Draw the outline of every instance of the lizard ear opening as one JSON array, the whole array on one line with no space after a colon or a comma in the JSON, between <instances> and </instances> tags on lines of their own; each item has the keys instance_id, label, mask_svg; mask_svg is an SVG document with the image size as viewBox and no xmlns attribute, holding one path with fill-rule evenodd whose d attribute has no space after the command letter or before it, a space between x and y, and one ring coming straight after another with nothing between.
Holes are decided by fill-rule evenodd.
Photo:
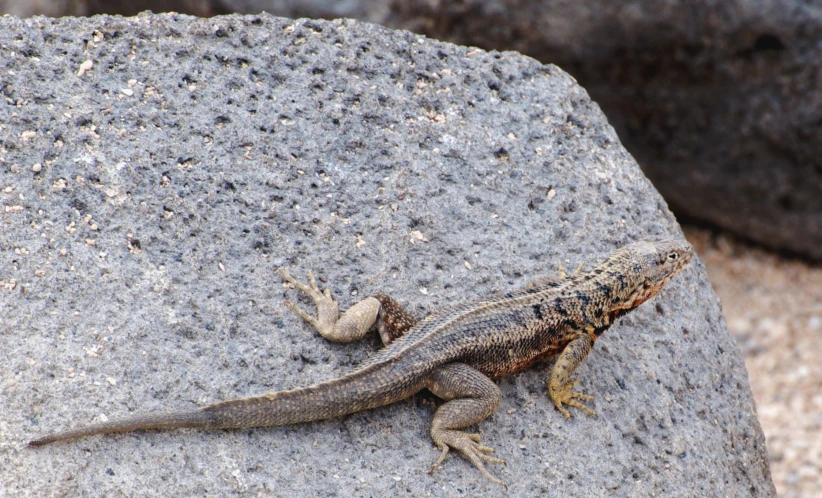
<instances>
[{"instance_id":1,"label":"lizard ear opening","mask_svg":"<svg viewBox=\"0 0 822 498\"><path fill-rule=\"evenodd\" d=\"M668 254L668 259L672 261L676 261L678 259L678 255L676 252L672 252Z\"/></svg>"}]
</instances>

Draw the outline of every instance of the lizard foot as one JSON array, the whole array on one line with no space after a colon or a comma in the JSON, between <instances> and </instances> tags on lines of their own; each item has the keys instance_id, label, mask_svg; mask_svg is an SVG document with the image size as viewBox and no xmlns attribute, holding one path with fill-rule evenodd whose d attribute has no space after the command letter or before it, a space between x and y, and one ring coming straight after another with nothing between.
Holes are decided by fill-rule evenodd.
<instances>
[{"instance_id":1,"label":"lizard foot","mask_svg":"<svg viewBox=\"0 0 822 498\"><path fill-rule=\"evenodd\" d=\"M561 261L562 260L558 260L558 271L560 278L564 278L569 277L565 270ZM581 262L571 275L574 276L578 275L584 266L584 262Z\"/></svg>"},{"instance_id":2,"label":"lizard foot","mask_svg":"<svg viewBox=\"0 0 822 498\"><path fill-rule=\"evenodd\" d=\"M481 435L452 430L442 430L435 436L435 443L443 452L430 470L431 474L445 459L451 447L459 451L474 464L477 468L486 478L492 482L507 488L506 483L490 474L485 467L483 462L495 463L507 465L504 460L488 455L495 452L492 448L480 445Z\"/></svg>"},{"instance_id":3,"label":"lizard foot","mask_svg":"<svg viewBox=\"0 0 822 498\"><path fill-rule=\"evenodd\" d=\"M339 317L339 312L338 303L332 298L329 290L327 288L324 292L320 291L313 273L308 273L308 285L300 282L293 278L284 268L279 268L277 272L283 280L293 285L312 299L317 309L317 316L312 316L291 302L287 301L284 304L291 310L314 327L319 332L321 336L326 337L332 336L334 332L334 327Z\"/></svg>"},{"instance_id":4,"label":"lizard foot","mask_svg":"<svg viewBox=\"0 0 822 498\"><path fill-rule=\"evenodd\" d=\"M572 391L573 387L580 381L578 379L574 379L566 383L557 387L549 384L549 394L557 409L564 415L567 420L571 417L569 411L562 406L563 404L583 410L596 417L596 413L593 410L576 400L594 400L595 397Z\"/></svg>"}]
</instances>

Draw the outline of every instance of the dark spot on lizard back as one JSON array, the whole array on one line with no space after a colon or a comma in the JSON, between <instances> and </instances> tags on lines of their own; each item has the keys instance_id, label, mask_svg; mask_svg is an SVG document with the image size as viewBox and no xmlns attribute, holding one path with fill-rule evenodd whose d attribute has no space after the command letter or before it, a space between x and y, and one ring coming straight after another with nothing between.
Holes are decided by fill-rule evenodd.
<instances>
[{"instance_id":1,"label":"dark spot on lizard back","mask_svg":"<svg viewBox=\"0 0 822 498\"><path fill-rule=\"evenodd\" d=\"M626 289L627 285L624 275L618 273L615 277L617 281L618 281L620 286L620 290L622 290Z\"/></svg>"},{"instance_id":2,"label":"dark spot on lizard back","mask_svg":"<svg viewBox=\"0 0 822 498\"><path fill-rule=\"evenodd\" d=\"M596 337L600 337L604 331L608 329L610 325L602 325L604 326L597 327L594 329L594 333Z\"/></svg>"},{"instance_id":3,"label":"dark spot on lizard back","mask_svg":"<svg viewBox=\"0 0 822 498\"><path fill-rule=\"evenodd\" d=\"M538 320L543 320L544 318L541 308L542 307L538 304L534 304L533 306L532 304L532 309L535 315Z\"/></svg>"}]
</instances>

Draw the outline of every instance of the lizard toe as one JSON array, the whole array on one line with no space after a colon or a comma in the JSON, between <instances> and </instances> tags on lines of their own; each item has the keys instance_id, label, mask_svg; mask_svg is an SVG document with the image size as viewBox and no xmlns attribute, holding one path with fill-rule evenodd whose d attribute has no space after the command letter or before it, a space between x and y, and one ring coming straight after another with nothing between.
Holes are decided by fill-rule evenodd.
<instances>
[{"instance_id":1,"label":"lizard toe","mask_svg":"<svg viewBox=\"0 0 822 498\"><path fill-rule=\"evenodd\" d=\"M291 276L285 269L281 268L276 271L284 281L294 286L310 298L311 298L315 305L317 310L316 316L310 314L299 307L290 301L286 301L285 304L289 309L311 325L324 337L334 337L334 327L339 317L339 310L338 303L333 299L329 290L321 291L318 286L313 273L308 273L308 284L301 283Z\"/></svg>"},{"instance_id":2,"label":"lizard toe","mask_svg":"<svg viewBox=\"0 0 822 498\"><path fill-rule=\"evenodd\" d=\"M450 448L454 448L464 455L489 481L500 485L507 488L504 482L491 474L485 467L484 462L507 465L504 460L488 455L495 452L493 449L479 444L482 435L452 430L446 430L438 433L438 436L435 441L437 445L442 451L441 455L431 469L431 474L443 462L448 453Z\"/></svg>"},{"instance_id":3,"label":"lizard toe","mask_svg":"<svg viewBox=\"0 0 822 498\"><path fill-rule=\"evenodd\" d=\"M573 379L558 387L553 387L549 385L549 394L557 409L567 420L571 416L569 411L562 406L564 405L582 410L593 416L597 416L595 412L590 408L576 400L585 400L590 401L596 399L592 396L573 391L573 389L579 381L578 379Z\"/></svg>"}]
</instances>

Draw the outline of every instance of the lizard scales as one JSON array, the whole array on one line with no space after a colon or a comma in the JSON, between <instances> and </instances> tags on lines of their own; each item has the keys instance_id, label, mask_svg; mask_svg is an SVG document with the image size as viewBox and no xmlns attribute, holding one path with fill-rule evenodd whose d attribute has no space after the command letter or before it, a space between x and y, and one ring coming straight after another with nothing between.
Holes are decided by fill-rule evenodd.
<instances>
[{"instance_id":1,"label":"lizard scales","mask_svg":"<svg viewBox=\"0 0 822 498\"><path fill-rule=\"evenodd\" d=\"M31 447L98 434L151 429L191 428L218 429L276 426L331 418L394 403L426 388L446 401L435 414L431 429L432 439L443 452L435 467L439 466L451 448L459 450L491 481L505 485L485 469L484 462L505 463L489 454L494 451L479 444L479 436L459 430L476 424L494 413L502 398L498 387L490 380L517 372L545 358L559 355L547 381L549 394L557 409L568 419L568 406L595 413L580 401L594 398L571 390L578 383L571 376L601 334L621 316L656 295L692 259L692 249L684 240L630 243L590 271L564 275L539 278L523 289L439 311L418 322L394 300L384 295L371 296L349 308L341 317L329 291L321 292L309 273L309 285L300 283L281 269L280 275L315 300L317 316L310 315L291 303L285 303L330 340L346 343L360 338L371 329L377 329L386 347L349 375L308 387L217 403L192 411L143 415L55 433L30 442Z\"/></svg>"}]
</instances>

